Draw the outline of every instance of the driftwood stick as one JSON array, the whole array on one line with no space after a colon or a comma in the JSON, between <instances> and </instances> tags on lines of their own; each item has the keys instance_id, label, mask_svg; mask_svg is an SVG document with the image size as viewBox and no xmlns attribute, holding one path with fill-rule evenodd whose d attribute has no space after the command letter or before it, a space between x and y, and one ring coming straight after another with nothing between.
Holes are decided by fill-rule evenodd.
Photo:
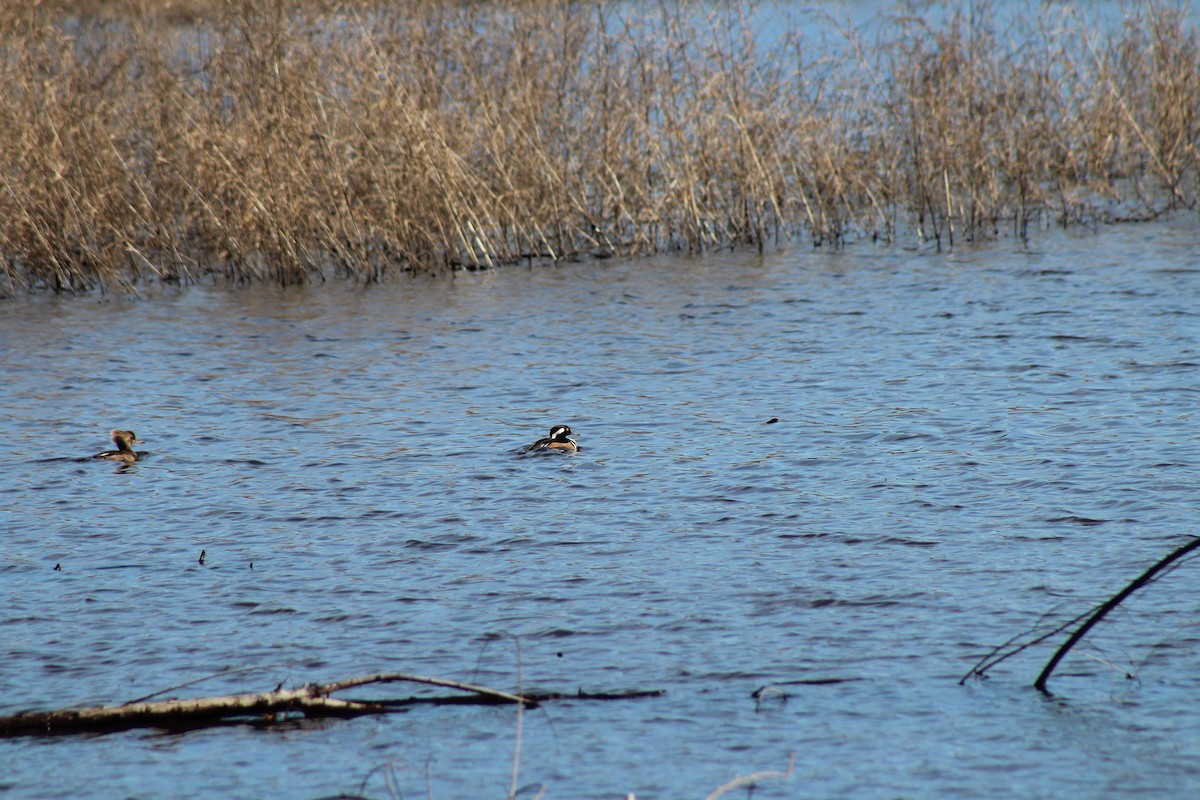
<instances>
[{"instance_id":1,"label":"driftwood stick","mask_svg":"<svg viewBox=\"0 0 1200 800\"><path fill-rule=\"evenodd\" d=\"M625 692L607 693L561 692L527 692L521 695L525 700L527 707L534 707L544 702L577 700L594 701L609 701L638 699L665 696L665 690L638 690ZM382 707L392 709L420 705L477 705L507 703L507 700L501 701L485 695L439 695L432 696L380 699L371 701Z\"/></svg>"},{"instance_id":2,"label":"driftwood stick","mask_svg":"<svg viewBox=\"0 0 1200 800\"><path fill-rule=\"evenodd\" d=\"M1052 672L1064 656L1098 623L1110 612L1134 592L1153 581L1157 575L1177 560L1200 547L1200 538L1196 538L1172 552L1152 566L1131 582L1120 592L1096 608L1080 626L1054 654L1034 683L1034 687L1044 693L1049 693L1046 684Z\"/></svg>"},{"instance_id":3,"label":"driftwood stick","mask_svg":"<svg viewBox=\"0 0 1200 800\"><path fill-rule=\"evenodd\" d=\"M316 693L327 695L340 690L375 683L408 682L421 683L466 691L505 702L527 704L533 701L525 697L508 693L502 691L451 680L403 673L379 673L312 687Z\"/></svg>"},{"instance_id":4,"label":"driftwood stick","mask_svg":"<svg viewBox=\"0 0 1200 800\"><path fill-rule=\"evenodd\" d=\"M704 800L715 800L727 793L743 786L753 786L764 780L773 779L785 780L793 774L795 759L794 752L789 757L786 771L760 771L744 776L738 776L714 790Z\"/></svg>"},{"instance_id":5,"label":"driftwood stick","mask_svg":"<svg viewBox=\"0 0 1200 800\"><path fill-rule=\"evenodd\" d=\"M344 716L384 712L386 708L377 704L358 701L344 701L312 694L309 686L299 689L180 700L171 700L42 712L28 712L0 718L0 736L86 732L104 732L159 725L182 726L211 724L233 717L257 716L302 711L307 715Z\"/></svg>"},{"instance_id":6,"label":"driftwood stick","mask_svg":"<svg viewBox=\"0 0 1200 800\"><path fill-rule=\"evenodd\" d=\"M122 705L21 713L0 717L0 738L92 732L110 732L145 727L194 728L223 724L257 717L268 722L278 721L275 717L302 714L306 717L350 717L369 714L393 713L412 704L512 703L524 707L555 699L606 700L628 699L662 695L661 690L606 694L564 693L545 693L534 695L519 695L451 680L397 673L382 673L323 684L310 683L299 688L211 697L143 702L136 701ZM468 695L361 700L329 697L335 691L366 685L401 681L421 683L467 691Z\"/></svg>"}]
</instances>

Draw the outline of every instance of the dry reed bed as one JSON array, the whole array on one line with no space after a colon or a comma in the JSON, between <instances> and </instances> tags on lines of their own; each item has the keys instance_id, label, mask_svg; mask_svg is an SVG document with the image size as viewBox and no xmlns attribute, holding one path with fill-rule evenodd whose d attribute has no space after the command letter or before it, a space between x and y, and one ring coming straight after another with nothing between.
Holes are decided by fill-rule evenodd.
<instances>
[{"instance_id":1,"label":"dry reed bed","mask_svg":"<svg viewBox=\"0 0 1200 800\"><path fill-rule=\"evenodd\" d=\"M73 18L34 4L0 12L0 249L7 289L131 286L144 279L191 281L210 274L291 283L339 273L370 281L393 271L488 266L524 258L705 249L805 237L819 245L859 237L914 237L943 244L1025 231L1029 222L1147 217L1196 204L1200 173L1200 46L1184 11L1160 5L1138 5L1124 22L1102 32L1069 12L1040 4L1039 16L1003 30L984 4L965 14L896 17L870 42L830 21L820 43L792 31L767 37L754 29L764 15L753 6L661 5L649 12L564 2L461 5L404 1L323 7L318 3L190 1L183 24L143 0L114 15Z\"/></svg>"}]
</instances>

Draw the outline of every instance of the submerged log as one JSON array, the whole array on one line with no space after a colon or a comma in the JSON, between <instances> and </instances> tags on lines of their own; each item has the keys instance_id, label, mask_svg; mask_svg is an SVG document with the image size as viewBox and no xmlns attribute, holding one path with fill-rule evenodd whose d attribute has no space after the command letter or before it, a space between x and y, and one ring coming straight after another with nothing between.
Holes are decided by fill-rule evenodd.
<instances>
[{"instance_id":1,"label":"submerged log","mask_svg":"<svg viewBox=\"0 0 1200 800\"><path fill-rule=\"evenodd\" d=\"M138 701L122 705L21 713L0 717L0 738L83 733L105 733L145 727L180 729L193 729L249 720L270 724L286 721L299 715L305 718L336 717L344 718L372 714L392 713L417 704L518 704L530 708L547 699L587 699L608 700L662 695L661 691L616 694L554 693L520 695L452 680L401 673L381 673L322 684L313 683L294 689L277 688L268 692L146 702ZM395 682L414 682L454 689L468 694L462 695L375 700L338 699L329 696L336 692L362 686Z\"/></svg>"}]
</instances>

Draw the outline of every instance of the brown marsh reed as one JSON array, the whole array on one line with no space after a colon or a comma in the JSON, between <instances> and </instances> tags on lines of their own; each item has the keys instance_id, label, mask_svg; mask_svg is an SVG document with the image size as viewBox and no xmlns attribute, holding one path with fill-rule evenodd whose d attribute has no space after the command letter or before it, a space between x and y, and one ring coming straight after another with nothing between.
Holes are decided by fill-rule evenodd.
<instances>
[{"instance_id":1,"label":"brown marsh reed","mask_svg":"<svg viewBox=\"0 0 1200 800\"><path fill-rule=\"evenodd\" d=\"M620 5L542 2L183 0L174 3L49 0L0 9L0 292L131 287L144 280L189 282L211 275L290 284L339 274L370 282L395 272L485 267L527 259L758 246L800 238L831 247L853 238L953 243L1027 233L1028 225L1147 218L1196 205L1200 173L1200 45L1186 9L1151 2L1130 7L1123 22L1099 25L1072 8L1045 4L1007 24L990 4L899 8L870 38L829 16L817 36L752 3Z\"/></svg>"}]
</instances>

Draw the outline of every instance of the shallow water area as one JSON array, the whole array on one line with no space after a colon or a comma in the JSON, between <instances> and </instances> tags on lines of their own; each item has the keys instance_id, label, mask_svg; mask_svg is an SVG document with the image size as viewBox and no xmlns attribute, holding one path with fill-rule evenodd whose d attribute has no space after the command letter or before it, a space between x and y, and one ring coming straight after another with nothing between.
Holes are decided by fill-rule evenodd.
<instances>
[{"instance_id":1,"label":"shallow water area","mask_svg":"<svg viewBox=\"0 0 1200 800\"><path fill-rule=\"evenodd\" d=\"M1200 393L1200 233L1191 219L1082 232L1043 231L1026 247L1009 242L945 253L872 246L534 266L378 285L161 291L148 300L32 298L0 309L2 430L12 459L0 478L5 534L0 563L0 712L127 701L229 669L236 671L170 695L255 691L383 671L436 675L513 691L667 690L648 700L554 702L522 715L517 786L543 784L547 798L699 798L738 774L796 766L791 779L762 781L756 797L1191 797L1200 787L1198 585L1188 564L1125 603L1052 678L1053 700L1028 688L1053 649L1043 644L996 668L988 681L956 684L978 658L1053 612L1056 624L1105 599L1196 531L1200 444L1194 413ZM379 718L175 734L149 732L0 742L0 787L9 797L317 797L344 792L389 796L379 765L389 765L404 796L505 797L510 785L518 721L512 708L431 707ZM149 455L131 467L75 459L106 448L112 427L135 430ZM516 449L568 423L583 449L577 456L515 457ZM382 696L408 696L420 688L387 687Z\"/></svg>"}]
</instances>

